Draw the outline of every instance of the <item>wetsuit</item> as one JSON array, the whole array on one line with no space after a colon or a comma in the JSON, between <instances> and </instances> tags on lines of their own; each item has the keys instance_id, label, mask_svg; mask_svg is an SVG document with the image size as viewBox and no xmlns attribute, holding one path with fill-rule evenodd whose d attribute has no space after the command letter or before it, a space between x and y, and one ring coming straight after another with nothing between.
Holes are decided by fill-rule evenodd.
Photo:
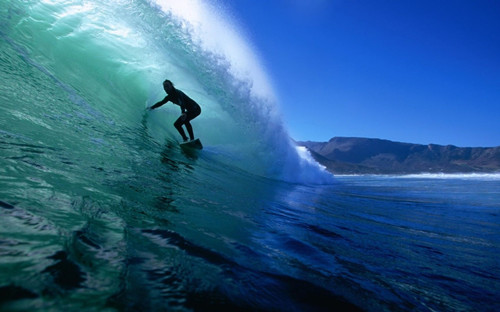
<instances>
[{"instance_id":1,"label":"wetsuit","mask_svg":"<svg viewBox=\"0 0 500 312\"><path fill-rule=\"evenodd\" d=\"M182 127L183 123L185 125L191 140L194 140L194 136L192 127L190 121L196 117L202 112L200 106L183 92L177 89L173 89L163 100L157 103L150 108L154 109L161 106L169 101L175 104L180 106L182 114L175 122L174 125L175 127L181 135L184 141L188 140Z\"/></svg>"}]
</instances>

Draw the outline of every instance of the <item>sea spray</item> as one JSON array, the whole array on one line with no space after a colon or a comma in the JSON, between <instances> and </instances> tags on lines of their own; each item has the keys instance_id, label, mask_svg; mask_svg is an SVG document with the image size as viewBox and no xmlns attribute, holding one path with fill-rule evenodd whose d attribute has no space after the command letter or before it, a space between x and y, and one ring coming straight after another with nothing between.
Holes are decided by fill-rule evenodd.
<instances>
[{"instance_id":1,"label":"sea spray","mask_svg":"<svg viewBox=\"0 0 500 312\"><path fill-rule=\"evenodd\" d=\"M191 71L183 74L188 78L178 78L188 91L200 90L200 85L190 90L191 82L203 79L204 91L197 94L199 103L209 104L207 108L209 118L214 116L210 111L220 112L210 123L207 119L204 125L197 125L209 143L217 143L232 155L232 163L257 174L294 182L317 183L327 183L332 181L331 175L310 158L304 158L298 153L283 124L272 85L263 68L256 53L251 48L230 16L223 8L216 8L204 2L192 0L187 2L160 0L156 2L165 13L165 18L174 20L183 34L179 36L185 46L192 47L190 53L194 59L186 60L189 64L199 65ZM214 129L224 128L213 135ZM215 87L213 81L219 83Z\"/></svg>"}]
</instances>

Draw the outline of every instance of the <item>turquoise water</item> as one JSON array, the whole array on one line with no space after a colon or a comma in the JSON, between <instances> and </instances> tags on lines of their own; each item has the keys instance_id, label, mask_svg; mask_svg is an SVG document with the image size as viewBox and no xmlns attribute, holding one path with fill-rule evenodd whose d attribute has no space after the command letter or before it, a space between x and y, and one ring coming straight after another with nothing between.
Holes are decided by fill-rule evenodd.
<instances>
[{"instance_id":1,"label":"turquoise water","mask_svg":"<svg viewBox=\"0 0 500 312\"><path fill-rule=\"evenodd\" d=\"M217 10L194 1L192 15L174 4L122 0L103 3L91 1L2 1L0 10L0 311L104 311L185 311L258 310L321 311L342 310L499 311L500 269L496 258L500 251L500 179L498 175L455 176L427 175L399 177L389 176L341 176L333 178L296 152L283 126L271 85L251 50L232 50L230 42L242 47L236 28L226 36L218 31L233 24L218 17ZM178 107L166 105L153 113L144 109L164 96L160 83L168 77L181 89L201 104L204 112L192 124L205 147L201 152L185 152L178 147L179 137L172 125L179 113ZM215 31L222 42L216 42L210 31Z\"/></svg>"}]
</instances>

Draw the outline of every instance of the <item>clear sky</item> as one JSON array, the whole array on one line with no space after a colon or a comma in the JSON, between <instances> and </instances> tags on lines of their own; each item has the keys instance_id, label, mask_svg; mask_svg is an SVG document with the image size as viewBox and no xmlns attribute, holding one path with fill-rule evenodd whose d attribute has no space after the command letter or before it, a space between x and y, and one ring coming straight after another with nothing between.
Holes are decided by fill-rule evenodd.
<instances>
[{"instance_id":1,"label":"clear sky","mask_svg":"<svg viewBox=\"0 0 500 312\"><path fill-rule=\"evenodd\" d=\"M378 138L414 143L466 146L500 146L500 0L391 0L224 0L224 4L256 50L274 85L285 121L292 137L297 140L326 141L335 136L352 136Z\"/></svg>"}]
</instances>

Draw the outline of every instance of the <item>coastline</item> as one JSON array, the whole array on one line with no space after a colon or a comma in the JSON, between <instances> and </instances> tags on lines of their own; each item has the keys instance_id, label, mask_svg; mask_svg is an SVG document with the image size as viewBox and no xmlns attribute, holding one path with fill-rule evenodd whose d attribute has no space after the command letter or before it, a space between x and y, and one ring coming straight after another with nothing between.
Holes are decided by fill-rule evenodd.
<instances>
[{"instance_id":1,"label":"coastline","mask_svg":"<svg viewBox=\"0 0 500 312\"><path fill-rule=\"evenodd\" d=\"M444 145L430 144L426 145L398 142L380 139L341 137L335 137L327 142L314 142L310 141L296 142L297 146L304 146L315 160L329 171L335 175L444 175L500 174L500 146L494 147L458 147L451 145Z\"/></svg>"}]
</instances>

